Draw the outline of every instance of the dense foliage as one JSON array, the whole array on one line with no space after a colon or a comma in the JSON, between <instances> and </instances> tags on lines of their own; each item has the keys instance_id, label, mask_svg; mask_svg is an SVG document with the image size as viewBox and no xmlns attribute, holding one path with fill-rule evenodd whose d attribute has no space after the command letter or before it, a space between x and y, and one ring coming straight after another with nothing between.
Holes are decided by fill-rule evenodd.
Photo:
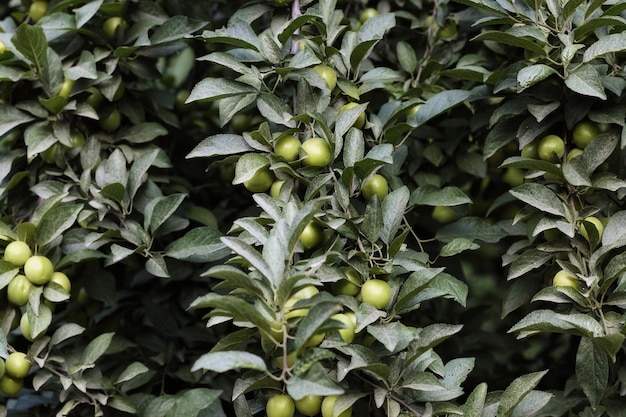
<instances>
[{"instance_id":1,"label":"dense foliage","mask_svg":"<svg viewBox=\"0 0 626 417\"><path fill-rule=\"evenodd\" d=\"M0 4L0 247L0 416L215 416L411 416L526 417L538 416L622 417L626 408L626 252L626 167L626 3L619 0L258 0L227 2L208 0L11 0Z\"/></svg>"}]
</instances>

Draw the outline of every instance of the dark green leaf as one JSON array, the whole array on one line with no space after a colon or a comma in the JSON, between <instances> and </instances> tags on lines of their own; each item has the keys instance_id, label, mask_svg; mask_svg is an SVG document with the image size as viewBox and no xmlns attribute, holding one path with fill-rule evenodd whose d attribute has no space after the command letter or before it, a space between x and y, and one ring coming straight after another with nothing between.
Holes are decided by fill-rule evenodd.
<instances>
[{"instance_id":1,"label":"dark green leaf","mask_svg":"<svg viewBox=\"0 0 626 417\"><path fill-rule=\"evenodd\" d=\"M605 390L607 389L609 374L609 363L607 353L596 344L593 339L586 337L582 337L580 343L576 356L576 377L583 391L589 400L590 403L594 408L598 406L604 397Z\"/></svg>"}]
</instances>

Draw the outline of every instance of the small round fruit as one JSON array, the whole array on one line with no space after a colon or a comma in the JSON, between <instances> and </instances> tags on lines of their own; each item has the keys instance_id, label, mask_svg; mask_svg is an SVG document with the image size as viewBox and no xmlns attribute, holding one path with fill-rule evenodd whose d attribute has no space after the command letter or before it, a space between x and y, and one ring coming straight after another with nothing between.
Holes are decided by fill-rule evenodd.
<instances>
[{"instance_id":1,"label":"small round fruit","mask_svg":"<svg viewBox=\"0 0 626 417\"><path fill-rule=\"evenodd\" d=\"M583 154L583 150L579 148L573 148L573 149L569 151L566 157L566 161L569 162L573 159Z\"/></svg>"},{"instance_id":2,"label":"small round fruit","mask_svg":"<svg viewBox=\"0 0 626 417\"><path fill-rule=\"evenodd\" d=\"M270 196L277 199L280 197L280 192L282 187L285 182L285 180L277 180L272 183L272 184L270 188Z\"/></svg>"},{"instance_id":3,"label":"small round fruit","mask_svg":"<svg viewBox=\"0 0 626 417\"><path fill-rule=\"evenodd\" d=\"M358 129L362 129L365 124L366 120L366 117L365 112L361 112L355 121L352 126ZM354 102L350 102L340 107L338 111L341 113L341 112L346 111L358 106L359 104Z\"/></svg>"},{"instance_id":4,"label":"small round fruit","mask_svg":"<svg viewBox=\"0 0 626 417\"><path fill-rule=\"evenodd\" d=\"M75 82L76 81L66 78L62 84L60 89L58 95L67 99L69 97Z\"/></svg>"},{"instance_id":5,"label":"small round fruit","mask_svg":"<svg viewBox=\"0 0 626 417\"><path fill-rule=\"evenodd\" d=\"M341 337L344 342L349 344L354 340L355 334L355 329L356 327L353 319L345 314L334 314L331 318L335 320L339 321L347 327L338 330Z\"/></svg>"},{"instance_id":6,"label":"small round fruit","mask_svg":"<svg viewBox=\"0 0 626 417\"><path fill-rule=\"evenodd\" d=\"M8 301L13 304L18 306L22 306L27 304L29 299L29 294L32 287L33 289L33 285L28 278L24 275L18 274L11 280L7 287L7 293Z\"/></svg>"},{"instance_id":7,"label":"small round fruit","mask_svg":"<svg viewBox=\"0 0 626 417\"><path fill-rule=\"evenodd\" d=\"M302 143L301 147L303 151L303 157L302 162L304 166L324 167L328 166L332 160L332 156L331 149L327 141L318 137L313 137Z\"/></svg>"},{"instance_id":8,"label":"small round fruit","mask_svg":"<svg viewBox=\"0 0 626 417\"><path fill-rule=\"evenodd\" d=\"M379 174L375 174L369 178L364 181L361 187L361 191L366 200L370 200L376 195L381 202L385 198L388 193L388 185L387 180L383 176Z\"/></svg>"},{"instance_id":9,"label":"small round fruit","mask_svg":"<svg viewBox=\"0 0 626 417\"><path fill-rule=\"evenodd\" d=\"M333 68L326 65L319 65L314 67L314 69L324 80L331 91L336 87L337 77L336 73Z\"/></svg>"},{"instance_id":10,"label":"small round fruit","mask_svg":"<svg viewBox=\"0 0 626 417\"><path fill-rule=\"evenodd\" d=\"M411 107L407 110L407 116L415 116L420 109L423 105L423 103L419 103Z\"/></svg>"},{"instance_id":11,"label":"small round fruit","mask_svg":"<svg viewBox=\"0 0 626 417\"><path fill-rule=\"evenodd\" d=\"M0 55L2 55L7 51L7 47L5 43L4 42L0 40Z\"/></svg>"},{"instance_id":12,"label":"small round fruit","mask_svg":"<svg viewBox=\"0 0 626 417\"><path fill-rule=\"evenodd\" d=\"M51 279L50 278L50 283L55 283L57 284L65 290L65 292L69 294L71 290L71 282L66 274L57 271L53 273Z\"/></svg>"},{"instance_id":13,"label":"small round fruit","mask_svg":"<svg viewBox=\"0 0 626 417\"><path fill-rule=\"evenodd\" d=\"M579 232L587 241L591 243L592 241L596 242L601 240L603 233L604 229L604 225L598 218L591 216L584 218L580 225ZM589 225L586 225L585 222L592 224L595 229L595 233L591 232L591 237L590 234L590 230L588 230Z\"/></svg>"},{"instance_id":14,"label":"small round fruit","mask_svg":"<svg viewBox=\"0 0 626 417\"><path fill-rule=\"evenodd\" d=\"M93 86L86 89L86 91L90 94L85 98L85 102L95 109L98 109L103 100L103 96L99 89L97 89L97 88Z\"/></svg>"},{"instance_id":15,"label":"small round fruit","mask_svg":"<svg viewBox=\"0 0 626 417\"><path fill-rule=\"evenodd\" d=\"M114 16L107 19L103 24L103 30L108 39L111 40L115 39L118 30L124 30L126 26L125 20L118 16Z\"/></svg>"},{"instance_id":16,"label":"small round fruit","mask_svg":"<svg viewBox=\"0 0 626 417\"><path fill-rule=\"evenodd\" d=\"M107 133L111 133L115 131L120 127L121 121L121 115L117 108L113 108L110 113L105 116L100 118L99 123L100 127Z\"/></svg>"},{"instance_id":17,"label":"small round fruit","mask_svg":"<svg viewBox=\"0 0 626 417\"><path fill-rule=\"evenodd\" d=\"M535 141L528 144L522 148L521 152L521 156L527 158L533 159L537 159L539 157L538 152L538 143Z\"/></svg>"},{"instance_id":18,"label":"small round fruit","mask_svg":"<svg viewBox=\"0 0 626 417\"><path fill-rule=\"evenodd\" d=\"M379 309L387 308L391 300L391 290L388 283L385 281L377 279L370 279L363 284L360 294L363 302L370 304Z\"/></svg>"},{"instance_id":19,"label":"small round fruit","mask_svg":"<svg viewBox=\"0 0 626 417\"><path fill-rule=\"evenodd\" d=\"M5 364L6 366L6 375L7 375L13 378L20 379L25 378L28 374L31 366L31 362L27 358L25 353L21 352L12 352L8 357Z\"/></svg>"},{"instance_id":20,"label":"small round fruit","mask_svg":"<svg viewBox=\"0 0 626 417\"><path fill-rule=\"evenodd\" d=\"M553 278L553 285L559 287L572 287L576 289L581 289L577 279L564 270L559 270L561 271L557 272Z\"/></svg>"},{"instance_id":21,"label":"small round fruit","mask_svg":"<svg viewBox=\"0 0 626 417\"><path fill-rule=\"evenodd\" d=\"M20 323L20 328L21 332L25 339L29 341L33 341L33 340L30 323L28 317L29 316L25 313L21 316Z\"/></svg>"},{"instance_id":22,"label":"small round fruit","mask_svg":"<svg viewBox=\"0 0 626 417\"><path fill-rule=\"evenodd\" d=\"M515 187L520 185L524 183L525 179L524 171L519 168L513 167L508 167L502 177L503 181L511 187Z\"/></svg>"},{"instance_id":23,"label":"small round fruit","mask_svg":"<svg viewBox=\"0 0 626 417\"><path fill-rule=\"evenodd\" d=\"M45 15L47 10L48 5L48 1L42 1L38 0L33 2L30 6L29 11L29 16L32 21L35 22L39 21L42 17L46 16Z\"/></svg>"},{"instance_id":24,"label":"small round fruit","mask_svg":"<svg viewBox=\"0 0 626 417\"><path fill-rule=\"evenodd\" d=\"M28 244L22 241L13 241L6 246L4 254L4 259L8 262L17 267L23 266L28 259L32 256L32 252Z\"/></svg>"},{"instance_id":25,"label":"small round fruit","mask_svg":"<svg viewBox=\"0 0 626 417\"><path fill-rule=\"evenodd\" d=\"M302 398L295 401L295 407L299 412L305 416L315 416L319 414L321 410L321 406L323 398L318 395L307 395Z\"/></svg>"},{"instance_id":26,"label":"small round fruit","mask_svg":"<svg viewBox=\"0 0 626 417\"><path fill-rule=\"evenodd\" d=\"M306 251L314 248L318 246L322 241L323 237L323 233L321 228L318 224L312 221L307 224L302 233L300 237L300 241Z\"/></svg>"},{"instance_id":27,"label":"small round fruit","mask_svg":"<svg viewBox=\"0 0 626 417\"><path fill-rule=\"evenodd\" d=\"M313 335L312 335L305 344L305 346L311 347L315 347L320 345L320 344L324 339L326 334L322 333L318 333Z\"/></svg>"},{"instance_id":28,"label":"small round fruit","mask_svg":"<svg viewBox=\"0 0 626 417\"><path fill-rule=\"evenodd\" d=\"M23 387L23 380L18 378L13 378L7 375L5 375L0 378L0 391L8 396L16 396Z\"/></svg>"},{"instance_id":29,"label":"small round fruit","mask_svg":"<svg viewBox=\"0 0 626 417\"><path fill-rule=\"evenodd\" d=\"M579 148L583 149L594 139L600 134L600 129L598 125L592 122L588 121L582 121L575 126L573 130L572 135L574 142Z\"/></svg>"},{"instance_id":30,"label":"small round fruit","mask_svg":"<svg viewBox=\"0 0 626 417\"><path fill-rule=\"evenodd\" d=\"M370 19L374 17L378 16L379 13L377 9L373 8L366 8L360 13L359 18L359 22L363 24L364 23Z\"/></svg>"},{"instance_id":31,"label":"small round fruit","mask_svg":"<svg viewBox=\"0 0 626 417\"><path fill-rule=\"evenodd\" d=\"M290 135L280 137L275 143L274 148L275 154L279 156L288 162L292 162L298 159L301 144L297 137Z\"/></svg>"},{"instance_id":32,"label":"small round fruit","mask_svg":"<svg viewBox=\"0 0 626 417\"><path fill-rule=\"evenodd\" d=\"M540 140L537 151L539 158L545 161L554 162L558 162L563 156L565 152L565 145L563 140L559 136L555 135L547 135Z\"/></svg>"},{"instance_id":33,"label":"small round fruit","mask_svg":"<svg viewBox=\"0 0 626 417\"><path fill-rule=\"evenodd\" d=\"M85 137L81 131L77 129L71 129L70 134L70 143L71 147L80 147L84 146L85 142Z\"/></svg>"},{"instance_id":34,"label":"small round fruit","mask_svg":"<svg viewBox=\"0 0 626 417\"><path fill-rule=\"evenodd\" d=\"M51 261L46 256L36 255L29 258L24 265L24 273L28 279L28 280L37 285L42 285L49 282L54 272L54 267Z\"/></svg>"},{"instance_id":35,"label":"small round fruit","mask_svg":"<svg viewBox=\"0 0 626 417\"><path fill-rule=\"evenodd\" d=\"M352 410L353 409L349 408L340 413L338 416L334 416L333 412L336 401L338 397L336 396L326 396L322 402L321 410L322 414L322 417L352 417Z\"/></svg>"},{"instance_id":36,"label":"small round fruit","mask_svg":"<svg viewBox=\"0 0 626 417\"><path fill-rule=\"evenodd\" d=\"M267 417L292 417L295 413L295 405L293 399L288 395L284 394L280 394L272 397L267 401L266 408Z\"/></svg>"},{"instance_id":37,"label":"small round fruit","mask_svg":"<svg viewBox=\"0 0 626 417\"><path fill-rule=\"evenodd\" d=\"M113 102L119 101L124 95L126 91L124 82L120 82L111 100Z\"/></svg>"},{"instance_id":38,"label":"small round fruit","mask_svg":"<svg viewBox=\"0 0 626 417\"><path fill-rule=\"evenodd\" d=\"M451 20L447 20L444 27L440 28L437 32L436 37L443 40L450 40L456 37L458 31L457 26L455 22Z\"/></svg>"},{"instance_id":39,"label":"small round fruit","mask_svg":"<svg viewBox=\"0 0 626 417\"><path fill-rule=\"evenodd\" d=\"M255 171L254 175L243 183L246 189L251 192L264 192L268 190L272 185L274 181L274 177L268 166Z\"/></svg>"},{"instance_id":40,"label":"small round fruit","mask_svg":"<svg viewBox=\"0 0 626 417\"><path fill-rule=\"evenodd\" d=\"M295 293L293 294L291 298L297 300L301 300L308 299L319 293L319 291L315 286L311 285L307 285Z\"/></svg>"},{"instance_id":41,"label":"small round fruit","mask_svg":"<svg viewBox=\"0 0 626 417\"><path fill-rule=\"evenodd\" d=\"M360 278L357 273L353 269L348 267L349 268L342 268L342 272L343 271L347 279L341 279L332 284L332 290L335 295L339 295L354 296L358 294L360 290Z\"/></svg>"},{"instance_id":42,"label":"small round fruit","mask_svg":"<svg viewBox=\"0 0 626 417\"><path fill-rule=\"evenodd\" d=\"M436 206L433 210L431 216L433 219L443 224L451 223L459 218L459 214L455 210L448 206Z\"/></svg>"}]
</instances>

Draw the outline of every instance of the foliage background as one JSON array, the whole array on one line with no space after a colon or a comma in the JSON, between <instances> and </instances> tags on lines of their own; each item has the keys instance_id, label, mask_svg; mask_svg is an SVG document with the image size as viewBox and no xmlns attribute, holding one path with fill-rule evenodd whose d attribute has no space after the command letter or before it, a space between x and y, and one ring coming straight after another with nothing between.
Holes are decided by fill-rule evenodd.
<instances>
[{"instance_id":1,"label":"foliage background","mask_svg":"<svg viewBox=\"0 0 626 417\"><path fill-rule=\"evenodd\" d=\"M624 191L626 4L613 0L301 2L248 1L50 1L45 17L35 23L28 15L30 0L0 4L0 39L8 49L0 55L0 153L1 233L6 241L22 239L72 278L71 296L35 288L26 307L16 308L2 296L1 357L13 350L28 352L35 365L18 397L2 397L5 416L77 415L205 416L261 414L269 394L285 388L293 396L347 392L343 406L354 406L354 415L581 416L623 416L624 247L626 236L623 196ZM262 337L294 291L312 282L320 284L321 294L302 305L319 313L341 308L354 311L363 329L352 344L343 344L328 313L291 326L298 352L297 371L284 372L272 359L288 351ZM272 143L283 133L323 137L333 145L335 159L331 170L286 163L274 154ZM363 280L375 275L391 282L395 302L378 313L351 297L333 295L331 283L341 278L339 266L354 266ZM603 131L577 159L549 161L523 155L520 150L550 132L564 137L568 151L574 147L572 132L582 119L596 123ZM240 183L266 165L289 185L277 199L247 191ZM365 201L360 193L361 183L377 171L387 178L391 192L383 201ZM324 244L306 252L296 242L306 223L313 218L324 228ZM594 215L605 221L605 234L585 240L580 233L585 217ZM563 267L579 279L581 291L551 286L553 274ZM338 72L337 87L331 90L312 68L323 62ZM26 313L38 336L26 341L13 321ZM322 328L328 335L320 347L301 346L306 337ZM125 25L110 38L103 29L105 20L122 16ZM4 289L19 271L2 261L0 283ZM241 154L263 154L263 163L243 164ZM113 128L99 122L118 111L122 122ZM359 23L360 12L371 6L379 16ZM284 274L263 273L262 265L284 265ZM362 130L351 126L363 111L368 121ZM364 104L352 111L337 111L349 101ZM61 89L66 79L74 81L66 97ZM351 370L341 379L339 370L350 364ZM94 102L93 86L104 96ZM76 129L85 139L75 143Z\"/></svg>"}]
</instances>

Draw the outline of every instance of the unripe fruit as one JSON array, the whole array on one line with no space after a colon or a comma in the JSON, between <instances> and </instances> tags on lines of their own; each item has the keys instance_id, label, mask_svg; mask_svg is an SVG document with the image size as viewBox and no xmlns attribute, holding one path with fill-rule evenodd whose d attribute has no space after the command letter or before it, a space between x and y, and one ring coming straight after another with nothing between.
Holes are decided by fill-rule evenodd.
<instances>
[{"instance_id":1,"label":"unripe fruit","mask_svg":"<svg viewBox=\"0 0 626 417\"><path fill-rule=\"evenodd\" d=\"M598 125L589 121L582 121L575 126L573 130L572 135L574 142L579 148L583 149L594 139L600 134L600 129Z\"/></svg>"},{"instance_id":2,"label":"unripe fruit","mask_svg":"<svg viewBox=\"0 0 626 417\"><path fill-rule=\"evenodd\" d=\"M34 23L38 21L45 16L49 2L45 1L38 0L33 2L30 6L29 11L29 17Z\"/></svg>"},{"instance_id":3,"label":"unripe fruit","mask_svg":"<svg viewBox=\"0 0 626 417\"><path fill-rule=\"evenodd\" d=\"M388 283L385 281L377 279L370 279L363 284L360 294L363 302L370 304L379 309L387 308L391 300L391 290Z\"/></svg>"},{"instance_id":4,"label":"unripe fruit","mask_svg":"<svg viewBox=\"0 0 626 417\"><path fill-rule=\"evenodd\" d=\"M564 270L559 270L561 271L557 272L553 278L553 285L559 287L567 286L572 287L576 289L581 289L577 279Z\"/></svg>"},{"instance_id":5,"label":"unripe fruit","mask_svg":"<svg viewBox=\"0 0 626 417\"><path fill-rule=\"evenodd\" d=\"M299 156L300 148L301 144L297 137L292 135L288 135L279 138L274 144L274 148L275 154L279 156L285 160L285 161L290 162L297 160Z\"/></svg>"},{"instance_id":6,"label":"unripe fruit","mask_svg":"<svg viewBox=\"0 0 626 417\"><path fill-rule=\"evenodd\" d=\"M99 123L100 126L105 132L110 133L116 131L119 127L121 123L121 115L117 108L113 108L110 113L105 116L100 118Z\"/></svg>"},{"instance_id":7,"label":"unripe fruit","mask_svg":"<svg viewBox=\"0 0 626 417\"><path fill-rule=\"evenodd\" d=\"M13 265L18 267L23 266L28 259L32 256L32 252L28 244L22 241L14 241L9 243L5 249L4 256L4 260L5 260Z\"/></svg>"},{"instance_id":8,"label":"unripe fruit","mask_svg":"<svg viewBox=\"0 0 626 417\"><path fill-rule=\"evenodd\" d=\"M326 65L319 65L313 68L324 80L331 91L336 87L337 77L336 73L333 68Z\"/></svg>"},{"instance_id":9,"label":"unripe fruit","mask_svg":"<svg viewBox=\"0 0 626 417\"><path fill-rule=\"evenodd\" d=\"M342 268L342 271L346 274L346 279L342 279L332 284L332 289L334 294L339 295L355 296L359 293L360 289L360 278L356 272L351 268Z\"/></svg>"},{"instance_id":10,"label":"unripe fruit","mask_svg":"<svg viewBox=\"0 0 626 417\"><path fill-rule=\"evenodd\" d=\"M22 352L12 352L8 357L5 364L6 366L6 375L16 379L21 379L27 376L29 372L31 365L30 361L26 358L26 354Z\"/></svg>"},{"instance_id":11,"label":"unripe fruit","mask_svg":"<svg viewBox=\"0 0 626 417\"><path fill-rule=\"evenodd\" d=\"M373 8L366 8L360 13L359 17L359 21L360 23L364 23L368 20L378 15L379 14L377 9Z\"/></svg>"},{"instance_id":12,"label":"unripe fruit","mask_svg":"<svg viewBox=\"0 0 626 417\"><path fill-rule=\"evenodd\" d=\"M50 283L54 283L53 282L57 284L65 290L65 292L69 294L71 290L71 283L67 275L61 272L54 272L50 280Z\"/></svg>"},{"instance_id":13,"label":"unripe fruit","mask_svg":"<svg viewBox=\"0 0 626 417\"><path fill-rule=\"evenodd\" d=\"M602 237L604 229L604 225L599 219L595 217L590 216L584 218L580 225L579 232L588 242L593 243L600 241ZM585 224L585 222L591 223L595 229L597 236L595 236L594 232L587 229L591 226Z\"/></svg>"},{"instance_id":14,"label":"unripe fruit","mask_svg":"<svg viewBox=\"0 0 626 417\"><path fill-rule=\"evenodd\" d=\"M323 236L322 228L313 221L312 221L307 224L302 233L300 237L300 241L305 250L309 250L314 248L318 246L322 242Z\"/></svg>"},{"instance_id":15,"label":"unripe fruit","mask_svg":"<svg viewBox=\"0 0 626 417\"><path fill-rule=\"evenodd\" d=\"M266 409L267 417L292 417L295 413L295 405L293 399L288 395L283 394L279 394L274 396L269 399L266 405Z\"/></svg>"},{"instance_id":16,"label":"unripe fruit","mask_svg":"<svg viewBox=\"0 0 626 417\"><path fill-rule=\"evenodd\" d=\"M538 154L538 144L535 140L522 148L521 152L521 156L527 158L533 159L537 159L539 157Z\"/></svg>"},{"instance_id":17,"label":"unripe fruit","mask_svg":"<svg viewBox=\"0 0 626 417\"><path fill-rule=\"evenodd\" d=\"M51 260L44 256L36 255L29 258L24 265L24 273L28 279L28 280L37 285L42 285L49 282L54 272L54 267Z\"/></svg>"},{"instance_id":18,"label":"unripe fruit","mask_svg":"<svg viewBox=\"0 0 626 417\"><path fill-rule=\"evenodd\" d=\"M353 319L345 314L337 314L330 317L333 319L342 322L347 328L339 329L338 331L343 341L349 344L354 340L355 334L355 329L356 327Z\"/></svg>"},{"instance_id":19,"label":"unripe fruit","mask_svg":"<svg viewBox=\"0 0 626 417\"><path fill-rule=\"evenodd\" d=\"M7 289L7 293L8 301L13 304L18 306L22 306L28 303L29 297L29 293L33 285L28 279L25 275L19 274L12 279L8 285Z\"/></svg>"},{"instance_id":20,"label":"unripe fruit","mask_svg":"<svg viewBox=\"0 0 626 417\"><path fill-rule=\"evenodd\" d=\"M563 140L559 136L555 135L547 135L540 140L538 147L538 154L539 158L545 161L554 162L558 162L563 156L565 152L565 145Z\"/></svg>"},{"instance_id":21,"label":"unripe fruit","mask_svg":"<svg viewBox=\"0 0 626 417\"><path fill-rule=\"evenodd\" d=\"M365 112L361 112L353 124L353 127L360 129L364 126L366 121L366 117ZM338 111L341 112L346 111L358 106L359 104L354 102L350 102L340 107Z\"/></svg>"},{"instance_id":22,"label":"unripe fruit","mask_svg":"<svg viewBox=\"0 0 626 417\"><path fill-rule=\"evenodd\" d=\"M301 146L303 153L302 163L306 166L325 167L329 165L332 160L332 155L330 146L326 140L318 137L307 139Z\"/></svg>"},{"instance_id":23,"label":"unripe fruit","mask_svg":"<svg viewBox=\"0 0 626 417\"><path fill-rule=\"evenodd\" d=\"M310 416L310 417L318 415L321 411L322 397L317 395L307 395L302 398L295 401L295 406L298 411L305 416Z\"/></svg>"},{"instance_id":24,"label":"unripe fruit","mask_svg":"<svg viewBox=\"0 0 626 417\"><path fill-rule=\"evenodd\" d=\"M121 17L116 16L108 18L103 25L103 30L108 39L111 40L115 39L118 30L124 30L126 26L126 23Z\"/></svg>"},{"instance_id":25,"label":"unripe fruit","mask_svg":"<svg viewBox=\"0 0 626 417\"><path fill-rule=\"evenodd\" d=\"M388 185L387 180L383 176L379 174L375 174L369 178L364 181L361 187L361 191L366 200L371 200L374 196L378 196L378 199L381 201L385 198L388 193Z\"/></svg>"},{"instance_id":26,"label":"unripe fruit","mask_svg":"<svg viewBox=\"0 0 626 417\"><path fill-rule=\"evenodd\" d=\"M20 329L22 334L24 338L30 341L33 341L33 339L31 331L31 327L29 321L28 316L25 312L21 317L20 322Z\"/></svg>"},{"instance_id":27,"label":"unripe fruit","mask_svg":"<svg viewBox=\"0 0 626 417\"><path fill-rule=\"evenodd\" d=\"M335 405L335 403L338 397L336 396L328 396L323 399L321 409L322 413L322 417L335 417L333 414L333 410ZM348 408L342 412L336 417L352 417L352 409Z\"/></svg>"},{"instance_id":28,"label":"unripe fruit","mask_svg":"<svg viewBox=\"0 0 626 417\"><path fill-rule=\"evenodd\" d=\"M99 109L98 108L102 102L103 98L102 93L95 87L94 86L87 88L86 92L89 92L89 95L85 98L85 102L95 109Z\"/></svg>"},{"instance_id":29,"label":"unripe fruit","mask_svg":"<svg viewBox=\"0 0 626 417\"><path fill-rule=\"evenodd\" d=\"M243 183L246 189L252 192L265 192L270 188L274 181L274 177L269 167L264 167L256 171L254 175Z\"/></svg>"},{"instance_id":30,"label":"unripe fruit","mask_svg":"<svg viewBox=\"0 0 626 417\"><path fill-rule=\"evenodd\" d=\"M280 197L280 192L282 187L285 182L285 180L277 180L272 183L272 184L270 188L270 196L277 199Z\"/></svg>"},{"instance_id":31,"label":"unripe fruit","mask_svg":"<svg viewBox=\"0 0 626 417\"><path fill-rule=\"evenodd\" d=\"M18 378L13 378L8 375L5 375L0 378L0 391L8 396L16 396L23 387L23 380Z\"/></svg>"}]
</instances>

